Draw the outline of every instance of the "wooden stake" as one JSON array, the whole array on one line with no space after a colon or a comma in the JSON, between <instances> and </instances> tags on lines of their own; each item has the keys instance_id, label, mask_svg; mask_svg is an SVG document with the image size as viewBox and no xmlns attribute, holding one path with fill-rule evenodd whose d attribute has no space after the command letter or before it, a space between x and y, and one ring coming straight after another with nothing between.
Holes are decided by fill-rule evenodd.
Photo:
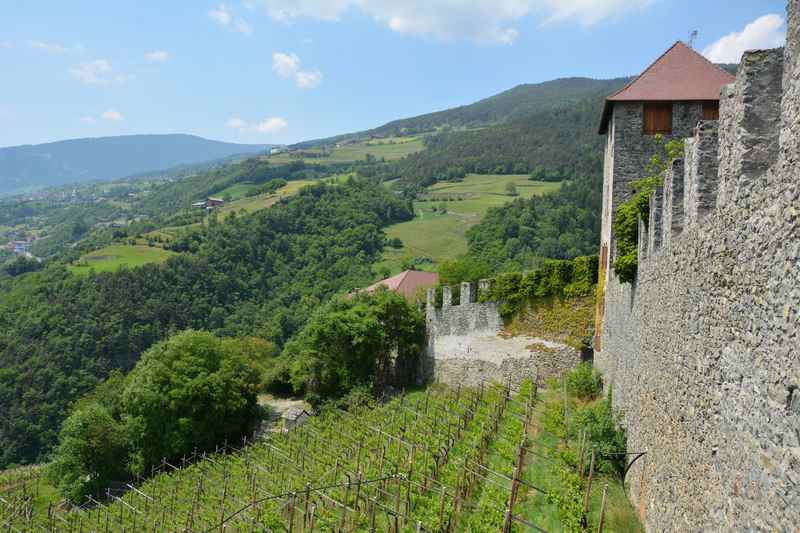
<instances>
[{"instance_id":1,"label":"wooden stake","mask_svg":"<svg viewBox=\"0 0 800 533\"><path fill-rule=\"evenodd\" d=\"M597 531L597 533L603 533L605 515L606 503L607 498L608 482L604 486L601 505L600 516Z\"/></svg>"},{"instance_id":2,"label":"wooden stake","mask_svg":"<svg viewBox=\"0 0 800 533\"><path fill-rule=\"evenodd\" d=\"M588 513L590 495L592 483L595 464L595 449L593 449L592 452L590 467L585 496L584 501L584 516Z\"/></svg>"}]
</instances>

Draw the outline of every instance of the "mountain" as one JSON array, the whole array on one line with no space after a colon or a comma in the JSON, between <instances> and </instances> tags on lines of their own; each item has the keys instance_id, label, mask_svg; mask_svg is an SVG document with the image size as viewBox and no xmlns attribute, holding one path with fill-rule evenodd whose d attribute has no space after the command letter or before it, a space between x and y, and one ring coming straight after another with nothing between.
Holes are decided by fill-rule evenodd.
<instances>
[{"instance_id":1,"label":"mountain","mask_svg":"<svg viewBox=\"0 0 800 533\"><path fill-rule=\"evenodd\" d=\"M225 158L232 155L265 151L270 146L227 143L184 134L167 134L163 135L136 135L79 139L68 140L36 145L28 145L0 148L0 192L59 185L96 179L115 179L149 171Z\"/></svg>"},{"instance_id":2,"label":"mountain","mask_svg":"<svg viewBox=\"0 0 800 533\"><path fill-rule=\"evenodd\" d=\"M603 80L576 77L558 79L535 84L523 84L471 104L409 118L395 120L373 129L299 143L293 148L304 148L338 142L344 139L405 134L406 135L431 131L447 126L454 128L478 128L503 123L537 113L549 111L601 95L606 96L625 84L630 78Z\"/></svg>"}]
</instances>

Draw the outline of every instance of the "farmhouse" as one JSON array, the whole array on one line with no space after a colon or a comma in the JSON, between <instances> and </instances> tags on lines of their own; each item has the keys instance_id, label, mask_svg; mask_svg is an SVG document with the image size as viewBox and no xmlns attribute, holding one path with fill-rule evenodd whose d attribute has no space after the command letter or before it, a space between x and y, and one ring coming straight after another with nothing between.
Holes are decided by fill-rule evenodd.
<instances>
[{"instance_id":1,"label":"farmhouse","mask_svg":"<svg viewBox=\"0 0 800 533\"><path fill-rule=\"evenodd\" d=\"M438 273L411 270L407 270L399 274L380 281L364 289L365 292L372 293L380 287L385 287L389 290L396 292L404 296L408 300L422 299L425 289L435 286L438 282Z\"/></svg>"},{"instance_id":2,"label":"farmhouse","mask_svg":"<svg viewBox=\"0 0 800 533\"><path fill-rule=\"evenodd\" d=\"M225 203L224 199L212 197L205 198L205 200L193 203L192 207L208 209L212 209L223 206Z\"/></svg>"}]
</instances>

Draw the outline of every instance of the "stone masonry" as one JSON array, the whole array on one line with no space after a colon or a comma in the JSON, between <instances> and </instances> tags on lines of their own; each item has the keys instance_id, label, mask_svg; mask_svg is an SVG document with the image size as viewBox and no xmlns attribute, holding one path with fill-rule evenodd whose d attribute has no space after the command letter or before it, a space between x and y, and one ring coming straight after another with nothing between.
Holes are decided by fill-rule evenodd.
<instances>
[{"instance_id":1,"label":"stone masonry","mask_svg":"<svg viewBox=\"0 0 800 533\"><path fill-rule=\"evenodd\" d=\"M435 289L428 289L426 311L428 342L421 373L423 380L440 382L453 385L476 386L483 381L510 382L516 387L523 379L538 377L542 379L559 376L581 362L581 352L560 342L526 336L507 336L502 334L503 322L500 315L498 302L478 302L474 284L463 283L460 288L460 304L452 305L452 288L443 286L443 304L441 308L435 308ZM483 280L478 284L482 293L489 289L489 280Z\"/></svg>"},{"instance_id":2,"label":"stone masonry","mask_svg":"<svg viewBox=\"0 0 800 533\"><path fill-rule=\"evenodd\" d=\"M647 176L646 167L658 145L655 137L642 135L643 125L643 104L639 102L617 102L614 107L607 140L604 186L610 189L604 191L604 205L601 235L602 244L612 243L611 234L616 207L630 196L630 183ZM703 102L674 102L673 107L673 135L664 136L665 140L689 137L697 123L703 116ZM608 257L609 262L613 262L615 254L612 249Z\"/></svg>"},{"instance_id":3,"label":"stone masonry","mask_svg":"<svg viewBox=\"0 0 800 533\"><path fill-rule=\"evenodd\" d=\"M627 428L629 451L647 451L647 455L633 466L626 479L630 495L648 531L797 531L800 526L800 12L797 0L790 0L787 49L746 52L734 84L723 89L719 124L702 121L687 147L684 161L675 163L665 176L660 224L641 225L640 249L649 246L641 260L634 284L620 284L610 271L605 295L601 350L595 353L595 363L613 390L613 402ZM661 209L655 197L650 209ZM661 231L661 242L653 236Z\"/></svg>"}]
</instances>

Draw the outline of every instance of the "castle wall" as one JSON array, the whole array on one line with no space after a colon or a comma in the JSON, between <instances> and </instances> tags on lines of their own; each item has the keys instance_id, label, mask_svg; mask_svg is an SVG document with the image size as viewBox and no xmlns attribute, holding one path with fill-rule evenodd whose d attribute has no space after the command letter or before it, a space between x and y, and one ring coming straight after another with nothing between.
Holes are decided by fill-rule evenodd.
<instances>
[{"instance_id":1,"label":"castle wall","mask_svg":"<svg viewBox=\"0 0 800 533\"><path fill-rule=\"evenodd\" d=\"M650 208L670 210L661 214L662 243L653 237L654 227L640 230L640 251L644 251L635 284L621 284L610 274L605 294L601 350L595 353L595 365L602 370L628 434L629 451L647 451L647 455L633 466L626 479L632 499L649 531L792 531L800 522L800 207L800 180L798 173L800 138L800 82L798 78L798 0L790 1L790 27L785 59L787 73L776 76L784 55L781 50L752 52L743 59L735 85L724 90L719 125L703 122L686 149L686 157L666 174L663 200L653 197ZM676 186L680 176L674 172L683 165L683 190ZM683 202L686 220L676 215L676 206Z\"/></svg>"},{"instance_id":2,"label":"castle wall","mask_svg":"<svg viewBox=\"0 0 800 533\"><path fill-rule=\"evenodd\" d=\"M478 386L482 381L518 384L527 378L533 378L538 375L540 379L559 376L581 362L581 353L577 350L559 342L525 336L512 336L500 335L503 325L498 302L477 302L474 286L468 282L461 285L460 297L461 303L457 305L452 304L452 289L443 286L443 304L440 309L434 306L435 290L429 288L426 308L427 330L427 347L421 370L423 381L446 383L451 385ZM481 281L482 292L488 290L488 281Z\"/></svg>"}]
</instances>

